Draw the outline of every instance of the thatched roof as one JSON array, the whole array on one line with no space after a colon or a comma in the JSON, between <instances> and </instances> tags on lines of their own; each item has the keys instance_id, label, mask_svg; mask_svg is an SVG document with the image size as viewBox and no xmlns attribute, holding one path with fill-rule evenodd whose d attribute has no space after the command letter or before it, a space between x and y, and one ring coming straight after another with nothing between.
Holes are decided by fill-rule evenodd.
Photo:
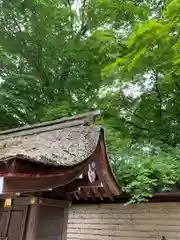
<instances>
[{"instance_id":1,"label":"thatched roof","mask_svg":"<svg viewBox=\"0 0 180 240\"><path fill-rule=\"evenodd\" d=\"M0 161L6 161L13 158L13 159L18 158L39 163L42 163L46 165L59 166L72 166L78 164L82 162L91 156L95 150L97 146L100 135L100 128L96 126L83 126L84 122L88 115L82 115L84 116L76 117L59 121L39 125L35 125L31 127L20 128L15 130L8 131L0 133Z\"/></svg>"}]
</instances>

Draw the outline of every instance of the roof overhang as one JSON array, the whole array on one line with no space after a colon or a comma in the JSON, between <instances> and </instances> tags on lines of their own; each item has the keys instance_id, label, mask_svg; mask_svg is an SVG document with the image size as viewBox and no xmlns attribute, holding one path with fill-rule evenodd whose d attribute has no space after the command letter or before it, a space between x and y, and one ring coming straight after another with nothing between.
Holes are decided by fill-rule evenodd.
<instances>
[{"instance_id":1,"label":"roof overhang","mask_svg":"<svg viewBox=\"0 0 180 240\"><path fill-rule=\"evenodd\" d=\"M7 196L17 194L34 194L38 192L59 191L63 191L63 198L68 199L108 198L113 199L113 197L119 195L121 191L113 175L108 159L107 155L103 129L92 124L89 120L94 118L100 113L94 112L60 120L11 130L0 133L0 176L4 178L3 196Z\"/></svg>"}]
</instances>

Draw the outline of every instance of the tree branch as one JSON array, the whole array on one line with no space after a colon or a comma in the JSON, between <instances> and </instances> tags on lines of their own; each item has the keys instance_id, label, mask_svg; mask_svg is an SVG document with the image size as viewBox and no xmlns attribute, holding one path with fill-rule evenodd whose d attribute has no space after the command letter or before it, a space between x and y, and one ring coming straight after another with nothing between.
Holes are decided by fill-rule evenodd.
<instances>
[{"instance_id":1,"label":"tree branch","mask_svg":"<svg viewBox=\"0 0 180 240\"><path fill-rule=\"evenodd\" d=\"M159 111L159 116L161 119L162 115L162 102L161 93L159 87L158 74L156 71L155 76L155 87L157 94L158 99Z\"/></svg>"},{"instance_id":2,"label":"tree branch","mask_svg":"<svg viewBox=\"0 0 180 240\"><path fill-rule=\"evenodd\" d=\"M140 6L140 4L144 2L144 0L139 0L135 2L135 6Z\"/></svg>"},{"instance_id":3,"label":"tree branch","mask_svg":"<svg viewBox=\"0 0 180 240\"><path fill-rule=\"evenodd\" d=\"M149 133L149 129L144 127L139 126L134 123L130 121L126 121L124 118L124 122L128 124L129 125L131 125L138 129L148 131Z\"/></svg>"},{"instance_id":4,"label":"tree branch","mask_svg":"<svg viewBox=\"0 0 180 240\"><path fill-rule=\"evenodd\" d=\"M68 5L71 10L71 4L70 0L67 0Z\"/></svg>"},{"instance_id":5,"label":"tree branch","mask_svg":"<svg viewBox=\"0 0 180 240\"><path fill-rule=\"evenodd\" d=\"M80 31L83 36L85 33L86 33L88 25L87 27L87 23L85 23L85 12L86 0L83 0L82 9L82 15L81 19L82 17L81 26L81 30Z\"/></svg>"}]
</instances>

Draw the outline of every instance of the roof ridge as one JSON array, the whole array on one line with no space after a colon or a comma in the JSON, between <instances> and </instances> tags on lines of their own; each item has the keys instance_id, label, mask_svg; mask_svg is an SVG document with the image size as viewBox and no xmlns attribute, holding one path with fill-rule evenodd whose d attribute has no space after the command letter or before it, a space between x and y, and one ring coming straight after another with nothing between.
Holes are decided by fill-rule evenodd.
<instances>
[{"instance_id":1,"label":"roof ridge","mask_svg":"<svg viewBox=\"0 0 180 240\"><path fill-rule=\"evenodd\" d=\"M94 111L70 117L66 117L59 119L51 121L49 121L41 123L34 124L29 126L25 126L17 128L15 128L3 131L0 132L0 140L6 138L18 136L35 134L36 133L49 131L54 130L76 126L83 125L84 123L87 124L90 120L90 122L94 120L95 120L95 118L101 115L101 111L99 110L95 111Z\"/></svg>"}]
</instances>

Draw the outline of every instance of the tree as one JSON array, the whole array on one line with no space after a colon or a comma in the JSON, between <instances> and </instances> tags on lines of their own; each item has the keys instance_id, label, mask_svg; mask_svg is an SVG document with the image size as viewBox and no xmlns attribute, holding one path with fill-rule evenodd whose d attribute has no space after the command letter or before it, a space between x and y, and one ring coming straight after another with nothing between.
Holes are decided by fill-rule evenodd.
<instances>
[{"instance_id":1,"label":"tree","mask_svg":"<svg viewBox=\"0 0 180 240\"><path fill-rule=\"evenodd\" d=\"M11 113L12 121L3 121L1 125L4 129L16 125L24 124L26 122L30 124L42 120L52 118L52 108L58 111L53 110L55 117L61 117L61 110L63 116L71 114L77 111L85 111L94 107L101 83L101 69L111 61L111 55L115 54L117 50L123 47L116 34L111 28L110 24L113 20L115 26L116 22L117 16L122 13L122 9L115 9L118 5L118 1L114 1L114 6L110 8L114 13L109 14L105 17L105 13L111 5L109 1L80 1L79 7L75 12L77 1L53 1L47 0L41 1L35 0L13 1L3 0L1 8L1 50L2 54L1 61L1 78L6 81L2 85L2 89L10 91L10 95L2 96L1 107L7 115L10 113L10 102L15 101L16 111ZM114 28L119 28L126 21L122 18ZM8 106L4 109L5 106L4 101L9 101ZM62 108L69 109L69 112L63 111ZM68 106L58 108L64 104ZM26 97L29 95L31 101ZM24 106L22 111L22 100Z\"/></svg>"},{"instance_id":2,"label":"tree","mask_svg":"<svg viewBox=\"0 0 180 240\"><path fill-rule=\"evenodd\" d=\"M121 95L125 94L127 96L127 88L131 85L138 89L138 96L132 96L126 97L126 105L120 108L118 117L124 124L120 131L127 136L129 136L130 143L128 147L129 152L121 164L118 160L120 173L123 165L125 174L118 174L119 178L125 185L125 189L135 197L132 199L136 201L142 197L152 195L154 190L164 190L180 180L180 175L179 147L180 141L179 128L180 124L179 119L179 98L180 56L179 52L180 48L180 39L179 41L180 31L179 25L180 19L179 15L180 7L180 1L173 0L168 3L161 16L151 18L145 22L137 22L132 33L127 39L126 44L128 50L124 56L117 58L115 62L106 68L105 71L110 74L116 69L120 75L119 85L121 86Z\"/></svg>"}]
</instances>

